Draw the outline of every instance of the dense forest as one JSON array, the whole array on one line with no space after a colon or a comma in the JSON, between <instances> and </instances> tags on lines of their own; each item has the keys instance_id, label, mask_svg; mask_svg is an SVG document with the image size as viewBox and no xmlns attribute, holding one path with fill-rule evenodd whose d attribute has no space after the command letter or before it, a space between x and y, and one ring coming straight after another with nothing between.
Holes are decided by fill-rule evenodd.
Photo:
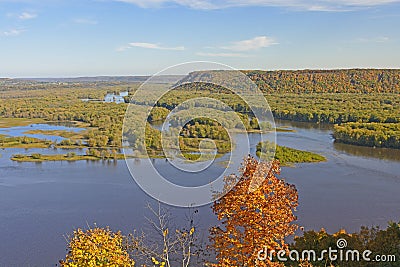
<instances>
[{"instance_id":1,"label":"dense forest","mask_svg":"<svg viewBox=\"0 0 400 267\"><path fill-rule=\"evenodd\" d=\"M396 148L400 148L400 123L347 123L340 125L335 125L334 130L334 137L337 142L374 147Z\"/></svg>"},{"instance_id":2,"label":"dense forest","mask_svg":"<svg viewBox=\"0 0 400 267\"><path fill-rule=\"evenodd\" d=\"M394 123L400 122L400 98L398 94L362 94L340 93L324 93L319 94L315 93L305 94L283 93L277 93L275 94L266 94L265 97L275 118L287 120L320 123L326 123L335 124L347 122L371 122ZM239 97L233 94L222 92L215 92L211 90L202 90L200 91L196 88L176 88L163 96L156 104L157 106L165 109L172 110L181 103L189 99L197 97L212 97L226 103L232 110L248 116L251 118L252 114L249 106ZM258 101L261 108L262 103Z\"/></svg>"},{"instance_id":3,"label":"dense forest","mask_svg":"<svg viewBox=\"0 0 400 267\"><path fill-rule=\"evenodd\" d=\"M337 124L344 127L344 123L352 122L363 123L373 123L378 130L371 134L380 134L390 141L390 145L378 145L385 147L398 148L398 145L394 145L392 139L400 134L397 128L389 127L384 124L400 123L400 70L385 70L354 69L350 70L312 70L290 71L242 71L254 81L263 92L269 104L274 118L286 120L319 123ZM200 72L194 72L184 79L184 82L196 81L194 84L177 84L176 90L171 91L157 102L157 106L172 110L180 103L192 97L213 97L225 103L235 111L246 116L251 120L254 118L249 106L238 96L234 94L229 90L220 86L212 86L213 82L220 84L227 84L224 80L224 73L220 71L204 71ZM355 137L361 133L352 132L356 129L347 127L347 137L339 138L336 142L344 142L359 145L378 146L373 144L375 141L367 142ZM231 83L233 87L237 86L235 82L239 83L240 79ZM201 84L201 80L208 82ZM377 123L383 123L379 127Z\"/></svg>"},{"instance_id":4,"label":"dense forest","mask_svg":"<svg viewBox=\"0 0 400 267\"><path fill-rule=\"evenodd\" d=\"M111 103L106 105L100 102L85 102L81 100L86 98L97 99L102 99L108 91L130 90L130 89L139 85L127 84L123 85L119 84L76 84L40 83L29 83L25 82L2 86L0 92L0 117L11 118L40 118L50 121L76 121L84 123L82 126L87 128L86 138L89 145L95 147L121 147L122 123L125 112L126 106Z\"/></svg>"},{"instance_id":5,"label":"dense forest","mask_svg":"<svg viewBox=\"0 0 400 267\"><path fill-rule=\"evenodd\" d=\"M246 75L256 82L260 89L267 93L280 92L307 93L400 93L400 70L380 69L350 69L348 70L310 70L288 71L245 71Z\"/></svg>"},{"instance_id":6,"label":"dense forest","mask_svg":"<svg viewBox=\"0 0 400 267\"><path fill-rule=\"evenodd\" d=\"M368 135L383 135L388 140L378 146L398 148L398 141L392 142L400 133L397 127L387 127L388 125L400 123L400 70L369 70L353 69L351 70L312 70L290 71L242 71L261 88L275 118L287 120L320 123L338 124L335 135L337 141L360 145L377 146L376 142L379 138L365 140L360 134L360 129L346 126L347 122L362 123L373 123L376 130L372 132L369 130ZM0 117L11 118L40 118L50 121L77 121L85 123L89 130L86 135L89 145L95 147L120 147L123 121L127 105L106 104L94 101L84 102L80 99L102 99L107 92L129 91L131 96L141 84L115 80L100 82L38 82L21 80L3 79L0 82L0 98L6 101L0 101ZM224 75L219 71L192 72L182 81L189 81L206 77L210 83L179 84L158 100L148 118L149 122L162 121L177 106L186 100L198 97L208 97L219 100L237 113L248 131L260 129L250 108L239 96L220 86L211 85L212 81L223 83ZM138 107L152 103L144 99L131 103ZM254 99L255 108L264 109L261 99ZM151 91L157 92L161 85L153 84ZM388 141L392 145L385 145ZM240 79L234 82L240 83Z\"/></svg>"},{"instance_id":7,"label":"dense forest","mask_svg":"<svg viewBox=\"0 0 400 267\"><path fill-rule=\"evenodd\" d=\"M400 93L400 70L396 69L338 69L334 70L283 70L273 71L247 70L241 71L256 83L259 88L265 93L360 93ZM227 72L217 71L197 71L192 73L183 79L182 83L186 82L201 81L211 82L213 81L217 84L226 85ZM236 75L232 75L237 79L236 83L244 82ZM236 82L229 82L234 86Z\"/></svg>"}]
</instances>

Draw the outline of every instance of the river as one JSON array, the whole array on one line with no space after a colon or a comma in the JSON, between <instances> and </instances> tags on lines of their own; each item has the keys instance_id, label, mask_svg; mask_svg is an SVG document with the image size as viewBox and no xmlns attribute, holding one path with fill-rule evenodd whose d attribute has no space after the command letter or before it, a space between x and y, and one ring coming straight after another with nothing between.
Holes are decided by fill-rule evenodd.
<instances>
[{"instance_id":1,"label":"river","mask_svg":"<svg viewBox=\"0 0 400 267\"><path fill-rule=\"evenodd\" d=\"M76 228L96 225L101 226L109 225L114 230L120 229L125 233L142 228L145 223L144 215L148 215L146 204L155 202L139 188L131 177L124 161L112 162L91 161L63 162L19 163L9 160L12 154L21 153L65 153L65 151L50 149L0 149L0 237L0 266L54 266L66 253L66 235ZM330 232L344 228L350 232L358 230L361 225L378 225L384 228L389 220L400 221L400 150L366 148L333 143L330 126L278 121L276 126L288 126L296 132L279 132L277 138L278 144L319 153L328 158L327 162L312 164L299 164L294 167L284 167L281 174L288 182L295 184L299 192L298 223L307 230L324 228ZM208 227L217 223L209 205L199 208L199 230L206 235ZM168 173L171 168L164 159L154 159L153 163ZM178 222L188 210L178 208L170 208ZM137 168L145 170L149 168L143 160L137 160ZM249 135L253 153L256 142L256 135ZM222 165L213 165L211 171L217 173L222 169ZM175 178L184 182L185 176ZM77 154L83 152L76 149Z\"/></svg>"}]
</instances>

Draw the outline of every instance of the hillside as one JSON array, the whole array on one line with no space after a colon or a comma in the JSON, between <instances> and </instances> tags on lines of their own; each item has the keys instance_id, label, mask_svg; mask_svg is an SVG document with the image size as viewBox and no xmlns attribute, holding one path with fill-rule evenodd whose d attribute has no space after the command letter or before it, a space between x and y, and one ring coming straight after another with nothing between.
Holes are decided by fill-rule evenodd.
<instances>
[{"instance_id":1,"label":"hillside","mask_svg":"<svg viewBox=\"0 0 400 267\"><path fill-rule=\"evenodd\" d=\"M340 69L336 70L287 70L271 71L249 70L243 70L242 72L255 82L262 91L266 93L275 93L279 92L294 93L400 93L400 69ZM198 81L215 82L223 85L226 84L226 72L216 71L200 71L191 73L180 82Z\"/></svg>"},{"instance_id":2,"label":"hillside","mask_svg":"<svg viewBox=\"0 0 400 267\"><path fill-rule=\"evenodd\" d=\"M322 93L400 93L400 70L384 69L350 69L346 70L310 70L288 71L244 71L252 80L256 82L260 89L267 93L276 92L311 93L311 92Z\"/></svg>"}]
</instances>

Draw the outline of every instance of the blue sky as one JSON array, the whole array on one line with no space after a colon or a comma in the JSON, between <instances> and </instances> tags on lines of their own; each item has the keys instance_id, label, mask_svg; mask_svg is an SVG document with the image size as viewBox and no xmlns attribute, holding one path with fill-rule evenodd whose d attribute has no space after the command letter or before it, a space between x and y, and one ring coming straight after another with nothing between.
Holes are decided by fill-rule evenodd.
<instances>
[{"instance_id":1,"label":"blue sky","mask_svg":"<svg viewBox=\"0 0 400 267\"><path fill-rule=\"evenodd\" d=\"M201 60L220 62L239 69L255 69L354 68L400 68L400 0L353 0L349 1L313 0L225 0L211 1L189 0L117 0L0 0L0 77L58 77L104 75L143 75L152 74L172 65L184 62Z\"/></svg>"}]
</instances>

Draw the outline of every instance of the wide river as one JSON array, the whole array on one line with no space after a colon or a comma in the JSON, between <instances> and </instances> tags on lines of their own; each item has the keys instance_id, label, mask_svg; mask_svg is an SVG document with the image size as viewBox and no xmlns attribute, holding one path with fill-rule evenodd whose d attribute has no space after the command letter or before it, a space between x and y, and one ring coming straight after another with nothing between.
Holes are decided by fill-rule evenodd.
<instances>
[{"instance_id":1,"label":"wide river","mask_svg":"<svg viewBox=\"0 0 400 267\"><path fill-rule=\"evenodd\" d=\"M54 266L66 253L66 236L76 228L96 225L120 229L125 233L145 227L145 216L149 214L145 203L155 202L139 188L131 177L124 161L112 162L88 162L84 161L70 162L16 163L9 159L12 154L25 152L30 153L66 153L65 151L44 149L6 149L0 151L0 266ZM327 157L327 162L312 164L299 164L295 167L284 167L281 176L291 183L295 184L299 192L298 223L307 230L324 228L331 232L344 228L348 231L357 231L361 225L385 227L389 220L400 221L400 150L366 148L340 144L334 144L329 127L300 123L293 123L278 121L277 126L290 126L296 132L278 132L278 144L319 153ZM209 205L199 208L199 230L206 235L208 227L217 223ZM153 163L168 173L171 167L162 159L155 159ZM188 211L184 209L170 208L178 222ZM144 170L149 167L142 160L138 160L136 167ZM253 150L257 142L251 136L250 140ZM184 182L185 178L183 174L174 178ZM215 165L211 171L219 172L220 165Z\"/></svg>"}]
</instances>

